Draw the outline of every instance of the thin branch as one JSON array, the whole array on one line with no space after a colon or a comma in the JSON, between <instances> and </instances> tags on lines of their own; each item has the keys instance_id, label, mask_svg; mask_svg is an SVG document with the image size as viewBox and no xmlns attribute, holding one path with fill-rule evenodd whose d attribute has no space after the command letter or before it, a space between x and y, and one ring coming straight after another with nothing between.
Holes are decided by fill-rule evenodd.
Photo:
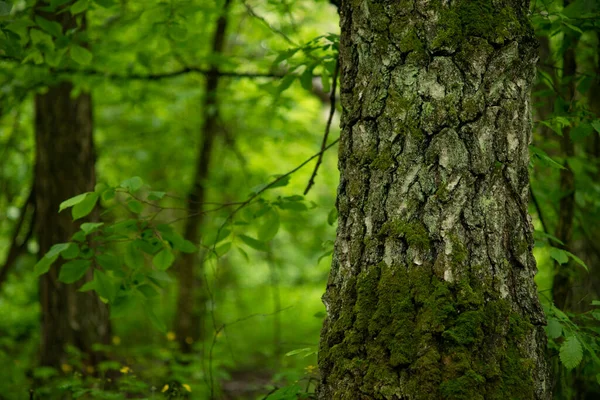
<instances>
[{"instance_id":1,"label":"thin branch","mask_svg":"<svg viewBox=\"0 0 600 400\"><path fill-rule=\"evenodd\" d=\"M148 74L122 74L109 71L104 71L92 69L82 69L70 68L50 69L51 72L59 75L66 74L73 75L96 76L102 77L113 80L138 80L157 81L172 78L191 73L196 73L204 75L215 74L214 69L189 66L179 70L160 73ZM226 71L216 71L216 74L221 77L242 78L273 78L278 79L287 75L283 72L260 72ZM0 60L18 63L20 64L22 60L10 56L0 55ZM34 65L26 64L27 66L39 68L45 68L45 65Z\"/></svg>"},{"instance_id":2,"label":"thin branch","mask_svg":"<svg viewBox=\"0 0 600 400\"><path fill-rule=\"evenodd\" d=\"M296 172L312 161L314 159L322 155L326 151L338 143L340 139L336 139L328 145L293 169L282 175L281 175L261 189L248 198L247 200L243 202L230 214L219 228L217 232L217 237L219 236L222 230L225 226L238 212L249 204L267 190L269 189L282 180L288 177ZM213 252L216 245L216 243L213 247Z\"/></svg>"},{"instance_id":3,"label":"thin branch","mask_svg":"<svg viewBox=\"0 0 600 400\"><path fill-rule=\"evenodd\" d=\"M151 74L130 74L126 75L116 74L111 72L94 70L90 69L80 70L67 68L54 71L60 74L77 74L89 76L99 76L114 80L138 80L157 81L176 77L192 73L196 73L204 75L215 74L220 77L243 78L274 78L278 79L284 77L285 73L261 72L215 71L211 69L196 67L186 67L176 71Z\"/></svg>"},{"instance_id":4,"label":"thin branch","mask_svg":"<svg viewBox=\"0 0 600 400\"><path fill-rule=\"evenodd\" d=\"M26 247L27 243L33 232L34 218L31 221L28 229L20 242L19 235L25 222L28 209L30 205L35 207L35 194L33 189L31 189L30 194L20 210L20 215L15 227L6 260L3 266L0 270L0 289L8 277L8 273L16 261L18 257Z\"/></svg>"},{"instance_id":5,"label":"thin branch","mask_svg":"<svg viewBox=\"0 0 600 400\"><path fill-rule=\"evenodd\" d=\"M317 160L315 167L303 195L306 195L314 184L317 173L320 166L322 162L324 149L325 149L329 134L336 106L336 99L337 79L339 72L339 58L336 62L336 64L333 76L333 82L331 91L330 96L330 111L324 134L321 146L321 151Z\"/></svg>"},{"instance_id":6,"label":"thin branch","mask_svg":"<svg viewBox=\"0 0 600 400\"><path fill-rule=\"evenodd\" d=\"M244 0L242 2L249 14L253 17L257 19L261 22L270 30L281 37L287 42L293 46L298 47L298 45L290 38L285 33L278 29L273 27L265 18L257 14L254 10L248 3Z\"/></svg>"}]
</instances>

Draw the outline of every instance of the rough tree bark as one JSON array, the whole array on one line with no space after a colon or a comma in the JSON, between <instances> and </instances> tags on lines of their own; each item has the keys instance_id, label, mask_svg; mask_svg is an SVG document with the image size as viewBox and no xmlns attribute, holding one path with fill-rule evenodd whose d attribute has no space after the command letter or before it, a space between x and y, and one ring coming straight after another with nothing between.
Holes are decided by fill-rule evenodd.
<instances>
[{"instance_id":1,"label":"rough tree bark","mask_svg":"<svg viewBox=\"0 0 600 400\"><path fill-rule=\"evenodd\" d=\"M206 181L209 176L209 170L213 147L218 130L218 115L217 92L220 77L217 64L213 64L209 72L206 76L205 93L203 105L204 122L202 127L193 186L187 197L188 205L188 216L184 230L184 237L193 243L200 243L200 229L204 221L203 210L203 204L206 198ZM185 253L181 255L177 267L179 282L179 288L175 327L177 339L183 352L191 352L193 343L201 336L201 315L204 307L198 301L205 301L198 297L201 282L198 277L203 275L201 268L195 268L203 265L202 259L195 253L189 254ZM217 21L212 44L212 55L221 55L224 49L227 24L227 11L231 1L225 0L222 12Z\"/></svg>"},{"instance_id":2,"label":"rough tree bark","mask_svg":"<svg viewBox=\"0 0 600 400\"><path fill-rule=\"evenodd\" d=\"M319 399L549 399L551 395L545 348L544 315L537 298L531 221L527 212L529 145L531 133L530 89L535 75L536 41L527 17L529 2L522 0L423 0L409 1L346 0L341 2L341 98L343 110L339 160L340 180L338 195L339 224L332 267L324 300L328 313L322 332L319 357L321 379L318 391Z\"/></svg>"},{"instance_id":3,"label":"rough tree bark","mask_svg":"<svg viewBox=\"0 0 600 400\"><path fill-rule=\"evenodd\" d=\"M54 244L67 242L78 229L68 212L58 213L59 205L64 200L84 192L93 191L95 184L95 155L92 132L92 105L90 94L81 94L75 98L70 97L73 86L70 82L62 82L50 87L46 93L35 95L35 124L36 158L34 186L36 203L36 226L41 256ZM82 293L77 291L79 285L60 283L58 277L61 262L56 262L50 271L40 277L41 329L41 343L40 360L42 365L58 367L68 361L64 345L73 344L89 357L87 362L94 364L101 356L91 350L94 343L110 343L110 326L107 308L93 291ZM68 12L42 14L46 19L58 21L66 30L76 27L75 18Z\"/></svg>"}]
</instances>

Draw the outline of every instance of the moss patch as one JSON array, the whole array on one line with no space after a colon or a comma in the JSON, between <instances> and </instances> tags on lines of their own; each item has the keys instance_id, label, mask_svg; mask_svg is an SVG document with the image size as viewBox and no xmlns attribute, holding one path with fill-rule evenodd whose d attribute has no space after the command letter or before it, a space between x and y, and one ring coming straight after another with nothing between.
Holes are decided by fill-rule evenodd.
<instances>
[{"instance_id":1,"label":"moss patch","mask_svg":"<svg viewBox=\"0 0 600 400\"><path fill-rule=\"evenodd\" d=\"M432 47L435 49L444 47L454 49L469 36L481 37L492 43L500 44L529 32L531 28L526 16L518 15L514 6L507 0L496 1L492 0L461 0L454 3L452 7L444 9L441 13L439 27L437 34L432 42Z\"/></svg>"},{"instance_id":2,"label":"moss patch","mask_svg":"<svg viewBox=\"0 0 600 400\"><path fill-rule=\"evenodd\" d=\"M387 221L382 227L380 231L380 235L390 235L400 237L405 239L409 246L413 246L423 250L430 248L430 242L428 233L424 225L419 222L409 222L401 220Z\"/></svg>"}]
</instances>

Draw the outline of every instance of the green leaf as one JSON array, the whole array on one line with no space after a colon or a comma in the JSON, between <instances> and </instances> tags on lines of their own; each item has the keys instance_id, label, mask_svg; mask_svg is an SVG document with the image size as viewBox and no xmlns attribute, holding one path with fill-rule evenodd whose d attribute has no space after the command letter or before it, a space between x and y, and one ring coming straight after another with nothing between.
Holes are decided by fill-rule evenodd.
<instances>
[{"instance_id":1,"label":"green leaf","mask_svg":"<svg viewBox=\"0 0 600 400\"><path fill-rule=\"evenodd\" d=\"M596 131L596 132L600 133L600 119L597 119L593 121L592 120L591 124Z\"/></svg>"},{"instance_id":2,"label":"green leaf","mask_svg":"<svg viewBox=\"0 0 600 400\"><path fill-rule=\"evenodd\" d=\"M43 274L48 272L51 266L56 260L58 258L58 254L56 254L56 255L48 257L48 255L46 255L39 260L35 265L34 268L34 272L35 276L40 276Z\"/></svg>"},{"instance_id":3,"label":"green leaf","mask_svg":"<svg viewBox=\"0 0 600 400\"><path fill-rule=\"evenodd\" d=\"M282 78L279 85L277 88L277 92L280 93L288 89L297 77L296 75L292 74L288 74Z\"/></svg>"},{"instance_id":4,"label":"green leaf","mask_svg":"<svg viewBox=\"0 0 600 400\"><path fill-rule=\"evenodd\" d=\"M262 223L258 230L258 239L264 242L268 241L274 238L278 231L280 227L280 220L279 213L274 209L272 208L264 215Z\"/></svg>"},{"instance_id":5,"label":"green leaf","mask_svg":"<svg viewBox=\"0 0 600 400\"><path fill-rule=\"evenodd\" d=\"M546 331L548 336L552 339L556 339L562 335L562 326L560 322L556 319L552 318L548 319L548 323L546 327Z\"/></svg>"},{"instance_id":6,"label":"green leaf","mask_svg":"<svg viewBox=\"0 0 600 400\"><path fill-rule=\"evenodd\" d=\"M139 292L141 292L144 297L149 299L152 298L159 296L159 293L152 285L148 284L144 284L139 286L136 288Z\"/></svg>"},{"instance_id":7,"label":"green leaf","mask_svg":"<svg viewBox=\"0 0 600 400\"><path fill-rule=\"evenodd\" d=\"M589 271L589 269L585 262L578 257L574 255L574 254L567 251L565 251L566 254L578 264L584 268L588 273Z\"/></svg>"},{"instance_id":8,"label":"green leaf","mask_svg":"<svg viewBox=\"0 0 600 400\"><path fill-rule=\"evenodd\" d=\"M304 196L300 195L293 195L291 196L287 196L283 197L284 200L291 201L302 201L304 200Z\"/></svg>"},{"instance_id":9,"label":"green leaf","mask_svg":"<svg viewBox=\"0 0 600 400\"><path fill-rule=\"evenodd\" d=\"M593 300L591 304L595 306L600 306L600 300Z\"/></svg>"},{"instance_id":10,"label":"green leaf","mask_svg":"<svg viewBox=\"0 0 600 400\"><path fill-rule=\"evenodd\" d=\"M215 252L217 257L221 257L227 253L230 249L232 244L232 242L227 242L215 248Z\"/></svg>"},{"instance_id":11,"label":"green leaf","mask_svg":"<svg viewBox=\"0 0 600 400\"><path fill-rule=\"evenodd\" d=\"M269 190L274 189L279 187L283 187L288 185L290 181L290 176L281 177L281 175L273 177L275 178L275 179L269 183L262 184L255 187L251 189L252 194L256 194L261 192L264 190Z\"/></svg>"},{"instance_id":12,"label":"green leaf","mask_svg":"<svg viewBox=\"0 0 600 400\"><path fill-rule=\"evenodd\" d=\"M162 199L166 194L166 192L156 191L150 191L148 195L148 200L153 201L157 201Z\"/></svg>"},{"instance_id":13,"label":"green leaf","mask_svg":"<svg viewBox=\"0 0 600 400\"><path fill-rule=\"evenodd\" d=\"M581 34L585 33L578 27L574 25L567 23L563 21L563 24L573 30Z\"/></svg>"},{"instance_id":14,"label":"green leaf","mask_svg":"<svg viewBox=\"0 0 600 400\"><path fill-rule=\"evenodd\" d=\"M568 369L572 369L579 365L582 359L583 355L583 350L581 344L576 336L573 335L566 339L565 342L561 345L559 353L560 359L563 365Z\"/></svg>"},{"instance_id":15,"label":"green leaf","mask_svg":"<svg viewBox=\"0 0 600 400\"><path fill-rule=\"evenodd\" d=\"M139 214L142 212L143 208L143 207L142 203L137 200L133 199L129 199L127 202L127 205L128 209L134 213Z\"/></svg>"},{"instance_id":16,"label":"green leaf","mask_svg":"<svg viewBox=\"0 0 600 400\"><path fill-rule=\"evenodd\" d=\"M49 251L45 254L45 257L51 258L52 257L60 255L63 251L69 248L70 244L71 243L60 243L52 246Z\"/></svg>"},{"instance_id":17,"label":"green leaf","mask_svg":"<svg viewBox=\"0 0 600 400\"><path fill-rule=\"evenodd\" d=\"M58 38L62 36L62 27L60 23L54 21L50 21L40 16L35 16L35 20L38 26L53 36Z\"/></svg>"},{"instance_id":18,"label":"green leaf","mask_svg":"<svg viewBox=\"0 0 600 400\"><path fill-rule=\"evenodd\" d=\"M161 332L165 333L166 331L166 326L164 322L157 317L157 316L154 312L150 307L151 306L147 305L144 307L146 314L156 329L157 329Z\"/></svg>"},{"instance_id":19,"label":"green leaf","mask_svg":"<svg viewBox=\"0 0 600 400\"><path fill-rule=\"evenodd\" d=\"M550 256L560 264L564 264L568 262L568 257L567 252L561 249L554 247L550 247Z\"/></svg>"},{"instance_id":20,"label":"green leaf","mask_svg":"<svg viewBox=\"0 0 600 400\"><path fill-rule=\"evenodd\" d=\"M231 233L231 229L227 228L223 228L216 232L216 236L209 237L206 242L207 245L213 245L218 243L226 239Z\"/></svg>"},{"instance_id":21,"label":"green leaf","mask_svg":"<svg viewBox=\"0 0 600 400\"><path fill-rule=\"evenodd\" d=\"M269 252L269 248L265 243L253 238L246 235L240 234L238 237L247 245L252 248L261 251L265 252Z\"/></svg>"},{"instance_id":22,"label":"green leaf","mask_svg":"<svg viewBox=\"0 0 600 400\"><path fill-rule=\"evenodd\" d=\"M114 302L111 304L110 311L110 318L117 318L125 316L130 314L135 313L138 302L137 297L132 295L128 294L126 295L122 295L116 298Z\"/></svg>"},{"instance_id":23,"label":"green leaf","mask_svg":"<svg viewBox=\"0 0 600 400\"><path fill-rule=\"evenodd\" d=\"M594 129L591 124L587 123L582 123L578 125L578 126L571 130L571 139L574 141L580 141L584 139L593 133Z\"/></svg>"},{"instance_id":24,"label":"green leaf","mask_svg":"<svg viewBox=\"0 0 600 400\"><path fill-rule=\"evenodd\" d=\"M536 156L544 164L549 167L555 168L558 169L565 169L565 167L559 163L554 160L549 156L541 149L530 144L529 148L532 154Z\"/></svg>"},{"instance_id":25,"label":"green leaf","mask_svg":"<svg viewBox=\"0 0 600 400\"><path fill-rule=\"evenodd\" d=\"M58 276L59 281L66 283L73 283L77 281L83 277L88 269L91 265L91 260L83 260L73 260L63 264L60 270L59 277Z\"/></svg>"},{"instance_id":26,"label":"green leaf","mask_svg":"<svg viewBox=\"0 0 600 400\"><path fill-rule=\"evenodd\" d=\"M294 201L290 202L289 201L285 201L278 204L279 207L284 210L301 211L307 211L308 207L302 202L298 202Z\"/></svg>"},{"instance_id":27,"label":"green leaf","mask_svg":"<svg viewBox=\"0 0 600 400\"><path fill-rule=\"evenodd\" d=\"M141 269L145 263L143 254L136 244L132 242L126 247L124 257L125 264L129 267L135 270Z\"/></svg>"},{"instance_id":28,"label":"green leaf","mask_svg":"<svg viewBox=\"0 0 600 400\"><path fill-rule=\"evenodd\" d=\"M322 68L321 76L321 80L323 87L323 91L327 93L329 93L331 89L329 72L328 72L326 68Z\"/></svg>"},{"instance_id":29,"label":"green leaf","mask_svg":"<svg viewBox=\"0 0 600 400\"><path fill-rule=\"evenodd\" d=\"M66 200L61 203L59 207L59 212L61 212L65 209L73 206L77 204L78 204L84 200L89 192L86 192Z\"/></svg>"},{"instance_id":30,"label":"green leaf","mask_svg":"<svg viewBox=\"0 0 600 400\"><path fill-rule=\"evenodd\" d=\"M84 217L91 213L95 206L99 198L99 194L94 192L89 192L86 196L82 201L74 205L72 209L72 213L73 221Z\"/></svg>"},{"instance_id":31,"label":"green leaf","mask_svg":"<svg viewBox=\"0 0 600 400\"><path fill-rule=\"evenodd\" d=\"M333 250L330 250L326 252L321 255L318 259L317 264L320 263L321 260L329 256L333 253Z\"/></svg>"},{"instance_id":32,"label":"green leaf","mask_svg":"<svg viewBox=\"0 0 600 400\"><path fill-rule=\"evenodd\" d=\"M284 355L287 356L291 356L299 354L306 353L313 351L313 349L311 348L302 348L300 349L296 349L289 352Z\"/></svg>"},{"instance_id":33,"label":"green leaf","mask_svg":"<svg viewBox=\"0 0 600 400\"><path fill-rule=\"evenodd\" d=\"M130 193L134 193L140 189L143 185L143 182L141 178L137 176L134 176L134 177L127 179L122 182L121 181L120 187L127 189Z\"/></svg>"},{"instance_id":34,"label":"green leaf","mask_svg":"<svg viewBox=\"0 0 600 400\"><path fill-rule=\"evenodd\" d=\"M330 226L334 226L332 225L337 221L338 217L338 212L336 208L335 207L329 212L327 221Z\"/></svg>"},{"instance_id":35,"label":"green leaf","mask_svg":"<svg viewBox=\"0 0 600 400\"><path fill-rule=\"evenodd\" d=\"M86 282L78 291L82 292L86 292L92 290L96 290L96 284L94 280L93 280Z\"/></svg>"},{"instance_id":36,"label":"green leaf","mask_svg":"<svg viewBox=\"0 0 600 400\"><path fill-rule=\"evenodd\" d=\"M183 240L181 243L176 246L177 247L175 248L184 253L194 253L198 251L197 247L190 241L188 240Z\"/></svg>"},{"instance_id":37,"label":"green leaf","mask_svg":"<svg viewBox=\"0 0 600 400\"><path fill-rule=\"evenodd\" d=\"M114 255L112 254L106 253L104 254L96 255L95 259L96 259L97 263L103 268L107 270L116 270L120 269L121 266L120 259Z\"/></svg>"},{"instance_id":38,"label":"green leaf","mask_svg":"<svg viewBox=\"0 0 600 400\"><path fill-rule=\"evenodd\" d=\"M12 9L12 5L11 5L4 1L0 1L0 16L6 16L10 15Z\"/></svg>"},{"instance_id":39,"label":"green leaf","mask_svg":"<svg viewBox=\"0 0 600 400\"><path fill-rule=\"evenodd\" d=\"M104 225L103 221L99 223L85 223L81 224L80 229L87 235L95 231L100 227Z\"/></svg>"},{"instance_id":40,"label":"green leaf","mask_svg":"<svg viewBox=\"0 0 600 400\"><path fill-rule=\"evenodd\" d=\"M110 302L114 300L116 293L116 288L111 279L108 275L101 271L95 268L94 273L94 279L97 293L102 297L106 299Z\"/></svg>"},{"instance_id":41,"label":"green leaf","mask_svg":"<svg viewBox=\"0 0 600 400\"><path fill-rule=\"evenodd\" d=\"M86 11L89 6L89 0L77 0L70 8L70 10L73 15Z\"/></svg>"},{"instance_id":42,"label":"green leaf","mask_svg":"<svg viewBox=\"0 0 600 400\"><path fill-rule=\"evenodd\" d=\"M315 65L310 65L312 66L307 66L304 71L301 75L300 78L300 82L303 88L308 91L312 91L313 82L313 71L315 67Z\"/></svg>"},{"instance_id":43,"label":"green leaf","mask_svg":"<svg viewBox=\"0 0 600 400\"><path fill-rule=\"evenodd\" d=\"M70 50L70 55L73 60L82 65L89 65L93 58L93 54L87 49L79 45L73 44Z\"/></svg>"},{"instance_id":44,"label":"green leaf","mask_svg":"<svg viewBox=\"0 0 600 400\"><path fill-rule=\"evenodd\" d=\"M168 249L163 249L153 257L153 263L158 269L163 271L169 268L173 263L175 258L171 251L167 250Z\"/></svg>"},{"instance_id":45,"label":"green leaf","mask_svg":"<svg viewBox=\"0 0 600 400\"><path fill-rule=\"evenodd\" d=\"M248 262L250 261L249 257L247 253L243 248L239 247L237 247L238 252L240 253L246 262Z\"/></svg>"},{"instance_id":46,"label":"green leaf","mask_svg":"<svg viewBox=\"0 0 600 400\"><path fill-rule=\"evenodd\" d=\"M62 258L68 260L76 258L79 255L80 251L78 243L70 242L68 247L64 250L61 253Z\"/></svg>"},{"instance_id":47,"label":"green leaf","mask_svg":"<svg viewBox=\"0 0 600 400\"><path fill-rule=\"evenodd\" d=\"M111 200L115 197L116 193L115 189L113 188L109 188L103 192L101 196L103 201L107 202Z\"/></svg>"}]
</instances>

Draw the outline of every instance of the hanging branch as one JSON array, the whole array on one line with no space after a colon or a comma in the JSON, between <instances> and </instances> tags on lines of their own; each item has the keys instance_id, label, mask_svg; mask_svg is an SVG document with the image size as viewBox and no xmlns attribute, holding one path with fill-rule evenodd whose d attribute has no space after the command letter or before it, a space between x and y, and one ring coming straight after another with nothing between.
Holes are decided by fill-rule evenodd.
<instances>
[{"instance_id":1,"label":"hanging branch","mask_svg":"<svg viewBox=\"0 0 600 400\"><path fill-rule=\"evenodd\" d=\"M321 146L321 151L317 160L315 167L303 195L306 195L314 184L317 173L320 166L322 162L324 150L326 146L336 106L336 99L337 79L339 72L339 58L336 64L333 76L333 82L331 91L330 96L330 111L324 134Z\"/></svg>"}]
</instances>

